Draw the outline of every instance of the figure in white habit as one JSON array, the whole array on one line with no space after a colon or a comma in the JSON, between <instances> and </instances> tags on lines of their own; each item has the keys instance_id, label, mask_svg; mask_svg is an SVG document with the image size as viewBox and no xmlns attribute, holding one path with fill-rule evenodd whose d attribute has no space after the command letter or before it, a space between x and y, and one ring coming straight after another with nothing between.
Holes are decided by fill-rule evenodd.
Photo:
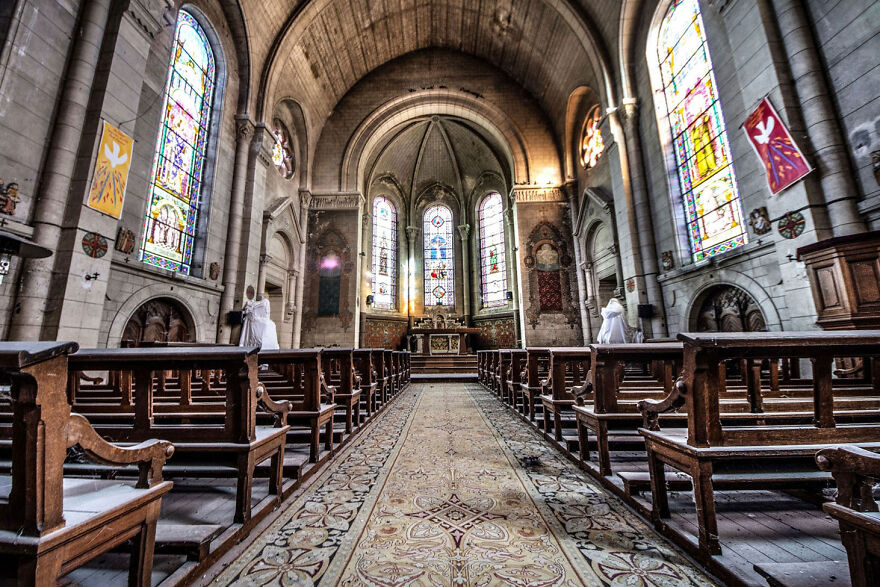
<instances>
[{"instance_id":1,"label":"figure in white habit","mask_svg":"<svg viewBox=\"0 0 880 587\"><path fill-rule=\"evenodd\" d=\"M611 298L606 306L601 311L603 321L596 341L601 344L618 344L627 342L627 326L624 317L624 308L620 302L615 298Z\"/></svg>"},{"instance_id":2,"label":"figure in white habit","mask_svg":"<svg viewBox=\"0 0 880 587\"><path fill-rule=\"evenodd\" d=\"M279 348L275 323L270 318L270 307L269 300L264 298L258 301L250 300L245 304L243 311L243 324L239 346L247 346L260 345L262 350L270 350Z\"/></svg>"}]
</instances>

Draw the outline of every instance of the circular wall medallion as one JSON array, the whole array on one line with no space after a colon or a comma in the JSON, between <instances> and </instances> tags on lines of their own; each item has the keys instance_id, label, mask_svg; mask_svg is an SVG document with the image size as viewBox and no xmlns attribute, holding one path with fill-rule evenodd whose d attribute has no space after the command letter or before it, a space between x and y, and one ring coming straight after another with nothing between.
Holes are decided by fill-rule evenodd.
<instances>
[{"instance_id":1,"label":"circular wall medallion","mask_svg":"<svg viewBox=\"0 0 880 587\"><path fill-rule=\"evenodd\" d=\"M246 290L246 295L248 300L253 300L255 296L255 288L251 285L249 285Z\"/></svg>"},{"instance_id":2,"label":"circular wall medallion","mask_svg":"<svg viewBox=\"0 0 880 587\"><path fill-rule=\"evenodd\" d=\"M86 232L82 240L81 245L83 250L90 258L101 258L107 253L108 247L108 243L106 238L99 234L94 232Z\"/></svg>"},{"instance_id":3,"label":"circular wall medallion","mask_svg":"<svg viewBox=\"0 0 880 587\"><path fill-rule=\"evenodd\" d=\"M803 233L805 226L805 217L799 212L788 212L780 219L777 225L777 230L782 237L788 239L795 239Z\"/></svg>"},{"instance_id":4,"label":"circular wall medallion","mask_svg":"<svg viewBox=\"0 0 880 587\"><path fill-rule=\"evenodd\" d=\"M635 282L633 278L629 278L626 282L626 287L627 291L631 293L634 291L635 287Z\"/></svg>"}]
</instances>

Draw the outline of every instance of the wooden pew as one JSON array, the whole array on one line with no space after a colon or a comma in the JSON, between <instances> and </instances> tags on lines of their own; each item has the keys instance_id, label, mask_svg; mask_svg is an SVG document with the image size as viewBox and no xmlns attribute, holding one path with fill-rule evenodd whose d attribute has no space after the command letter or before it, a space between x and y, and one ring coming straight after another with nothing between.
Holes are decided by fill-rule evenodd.
<instances>
[{"instance_id":1,"label":"wooden pew","mask_svg":"<svg viewBox=\"0 0 880 587\"><path fill-rule=\"evenodd\" d=\"M880 425L873 423L838 425L834 413L835 382L831 378L834 357L874 357L880 355L880 331L832 331L828 332L776 332L757 335L738 333L679 334L684 344L684 366L670 396L660 402L646 400L640 405L649 427L639 429L646 442L652 494L652 517L658 526L668 528L687 543L691 539L662 521L670 516L664 467L668 465L692 477L697 510L699 555L704 556L720 554L713 488L713 483L723 482L726 489L815 488L831 482L831 476L817 469L812 457L818 450L840 442L853 443L866 448L880 448ZM809 426L775 425L724 427L721 420L720 397L725 391L724 362L732 360L769 358L811 359L813 366L813 424ZM658 414L676 406L685 406L687 413L687 429L659 430Z\"/></svg>"},{"instance_id":2,"label":"wooden pew","mask_svg":"<svg viewBox=\"0 0 880 587\"><path fill-rule=\"evenodd\" d=\"M345 434L351 434L360 424L361 383L360 377L355 370L353 360L353 348L329 348L322 351L322 367L325 380L335 388L334 397L334 402L344 407L345 411Z\"/></svg>"},{"instance_id":3,"label":"wooden pew","mask_svg":"<svg viewBox=\"0 0 880 587\"><path fill-rule=\"evenodd\" d=\"M375 349L370 349L372 354L373 364L373 368L376 374L375 379L377 383L377 394L378 402L383 406L387 404L390 398L391 393L390 370L385 358L384 349Z\"/></svg>"},{"instance_id":4,"label":"wooden pew","mask_svg":"<svg viewBox=\"0 0 880 587\"><path fill-rule=\"evenodd\" d=\"M251 498L255 466L268 459L272 461L268 490L280 503L285 437L290 427L284 423L290 406L285 402L275 403L257 379L257 347L190 346L185 348L171 347L80 350L69 358L70 372L115 372L119 380L130 380L133 390L133 414L129 406L120 405L115 420L112 411L105 411L101 420L93 423L99 434L116 442L137 442L158 436L174 442L177 456L168 470L169 474L191 477L216 477L230 474L238 478L234 522L245 523L251 518ZM225 392L220 402L202 406L195 402L170 410L156 410L155 395L160 372L177 371L185 382L192 373L201 370L222 370ZM276 421L274 426L257 426L257 406L272 414ZM191 381L182 385L179 389L192 389ZM92 411L94 406L76 404Z\"/></svg>"},{"instance_id":5,"label":"wooden pew","mask_svg":"<svg viewBox=\"0 0 880 587\"><path fill-rule=\"evenodd\" d=\"M527 351L523 349L510 349L510 365L506 382L511 408L522 411L521 389L520 388L523 376L526 369L527 355Z\"/></svg>"},{"instance_id":6,"label":"wooden pew","mask_svg":"<svg viewBox=\"0 0 880 587\"><path fill-rule=\"evenodd\" d=\"M408 351L393 351L392 354L394 366L397 371L397 377L400 391L402 390L408 385L409 379L409 372L407 364L409 353Z\"/></svg>"},{"instance_id":7,"label":"wooden pew","mask_svg":"<svg viewBox=\"0 0 880 587\"><path fill-rule=\"evenodd\" d=\"M498 383L499 395L503 403L513 405L512 395L508 383L512 360L512 355L510 349L500 349L498 352Z\"/></svg>"},{"instance_id":8,"label":"wooden pew","mask_svg":"<svg viewBox=\"0 0 880 587\"><path fill-rule=\"evenodd\" d=\"M580 387L586 385L586 378L590 368L590 353L588 348L578 347L550 348L550 374L547 380L542 382L543 392L540 398L543 406L543 421L545 434L553 434L554 439L558 442L563 442L563 420L570 415L573 424L574 420L573 407L575 403L574 387Z\"/></svg>"},{"instance_id":9,"label":"wooden pew","mask_svg":"<svg viewBox=\"0 0 880 587\"><path fill-rule=\"evenodd\" d=\"M383 361L385 373L388 383L388 400L399 392L399 383L397 379L393 361L393 355L391 349L382 349L383 357Z\"/></svg>"},{"instance_id":10,"label":"wooden pew","mask_svg":"<svg viewBox=\"0 0 880 587\"><path fill-rule=\"evenodd\" d=\"M880 585L880 509L873 495L873 488L880 480L880 455L851 446L822 449L816 456L816 462L820 469L831 473L837 485L838 492L836 503L823 504L824 511L838 521L842 540L847 552L852 587L866 587Z\"/></svg>"},{"instance_id":11,"label":"wooden pew","mask_svg":"<svg viewBox=\"0 0 880 587\"><path fill-rule=\"evenodd\" d=\"M377 409L377 390L376 372L373 365L371 349L354 349L352 354L355 371L359 375L361 384L361 397L365 400L366 416L370 418Z\"/></svg>"},{"instance_id":12,"label":"wooden pew","mask_svg":"<svg viewBox=\"0 0 880 587\"><path fill-rule=\"evenodd\" d=\"M326 450L333 453L333 416L337 406L335 402L335 388L327 384L322 365L322 349L276 349L259 352L259 362L269 366L269 372L260 372L260 379L274 397L289 402L290 406L286 421L291 426L305 425L309 427L310 435L309 461L313 463L318 462L323 428L324 443Z\"/></svg>"},{"instance_id":13,"label":"wooden pew","mask_svg":"<svg viewBox=\"0 0 880 587\"><path fill-rule=\"evenodd\" d=\"M496 375L497 375L499 353L498 350L488 350L486 360L486 369L485 376L486 380L485 385L487 389L497 394L498 392Z\"/></svg>"},{"instance_id":14,"label":"wooden pew","mask_svg":"<svg viewBox=\"0 0 880 587\"><path fill-rule=\"evenodd\" d=\"M550 348L526 348L527 356L524 372L521 376L520 391L523 400L522 405L523 414L532 422L536 422L536 405L543 391L542 383L550 374Z\"/></svg>"},{"instance_id":15,"label":"wooden pew","mask_svg":"<svg viewBox=\"0 0 880 587\"><path fill-rule=\"evenodd\" d=\"M485 374L486 368L486 362L488 355L488 350L478 350L477 353L478 378L478 382L486 386L486 378Z\"/></svg>"},{"instance_id":16,"label":"wooden pew","mask_svg":"<svg viewBox=\"0 0 880 587\"><path fill-rule=\"evenodd\" d=\"M175 448L167 441L149 440L128 448L118 447L103 440L84 417L72 412L66 396L69 353L77 350L76 343L28 343L0 342L0 371L11 384L12 426L0 427L4 442L9 442L12 456L11 477L0 476L0 579L22 585L54 585L57 579L102 554L133 539L129 585L150 586L156 526L162 498L173 485L162 479L162 467ZM115 480L111 481L63 478L63 467L68 448L78 445L93 460L112 466L139 465L139 479L134 486Z\"/></svg>"}]
</instances>

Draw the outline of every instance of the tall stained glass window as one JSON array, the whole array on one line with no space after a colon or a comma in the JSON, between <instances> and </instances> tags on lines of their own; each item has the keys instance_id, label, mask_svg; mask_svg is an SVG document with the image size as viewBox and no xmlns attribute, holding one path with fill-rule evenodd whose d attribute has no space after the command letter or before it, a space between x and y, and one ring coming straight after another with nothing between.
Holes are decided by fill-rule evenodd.
<instances>
[{"instance_id":1,"label":"tall stained glass window","mask_svg":"<svg viewBox=\"0 0 880 587\"><path fill-rule=\"evenodd\" d=\"M394 309L396 297L397 243L397 214L396 209L392 202L383 196L374 198L372 211L373 217L372 256L372 281L373 307L381 309Z\"/></svg>"},{"instance_id":2,"label":"tall stained glass window","mask_svg":"<svg viewBox=\"0 0 880 587\"><path fill-rule=\"evenodd\" d=\"M436 205L427 209L424 214L423 221L424 255L424 278L425 306L454 306L454 283L453 222L451 210L447 207L442 205Z\"/></svg>"},{"instance_id":3,"label":"tall stained glass window","mask_svg":"<svg viewBox=\"0 0 880 587\"><path fill-rule=\"evenodd\" d=\"M143 262L162 268L189 274L191 265L211 115L215 78L215 59L204 30L190 14L182 10L178 14L171 61L165 91L162 120L156 148L140 258Z\"/></svg>"},{"instance_id":4,"label":"tall stained glass window","mask_svg":"<svg viewBox=\"0 0 880 587\"><path fill-rule=\"evenodd\" d=\"M479 208L479 228L482 281L482 299L484 307L493 307L506 305L507 282L503 209L503 200L500 194L492 193L484 198Z\"/></svg>"},{"instance_id":5,"label":"tall stained glass window","mask_svg":"<svg viewBox=\"0 0 880 587\"><path fill-rule=\"evenodd\" d=\"M694 260L698 261L746 244L747 236L743 222L742 209L731 159L731 153L698 0L674 0L663 21L659 33L658 50L665 106L675 157L677 176L684 204L686 222Z\"/></svg>"}]
</instances>

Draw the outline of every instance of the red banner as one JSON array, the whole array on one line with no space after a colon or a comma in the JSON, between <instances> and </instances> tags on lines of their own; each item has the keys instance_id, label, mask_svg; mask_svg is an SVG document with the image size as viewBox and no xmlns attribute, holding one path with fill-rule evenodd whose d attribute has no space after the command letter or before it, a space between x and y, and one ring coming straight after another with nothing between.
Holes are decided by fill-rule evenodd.
<instances>
[{"instance_id":1,"label":"red banner","mask_svg":"<svg viewBox=\"0 0 880 587\"><path fill-rule=\"evenodd\" d=\"M804 177L813 170L792 138L788 130L766 97L747 119L743 127L756 153L765 167L770 190L775 195Z\"/></svg>"}]
</instances>

